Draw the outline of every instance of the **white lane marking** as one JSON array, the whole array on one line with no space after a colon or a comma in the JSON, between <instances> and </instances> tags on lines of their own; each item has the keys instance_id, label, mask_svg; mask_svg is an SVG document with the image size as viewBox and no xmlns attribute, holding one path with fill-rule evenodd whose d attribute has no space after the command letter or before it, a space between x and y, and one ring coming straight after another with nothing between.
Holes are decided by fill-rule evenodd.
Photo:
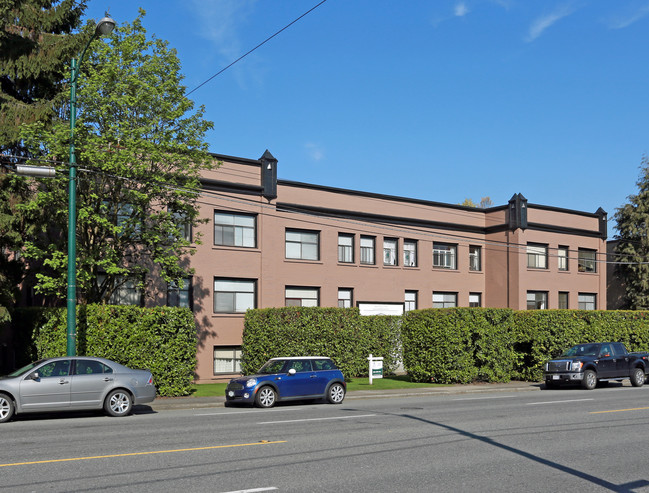
<instances>
[{"instance_id":1,"label":"white lane marking","mask_svg":"<svg viewBox=\"0 0 649 493\"><path fill-rule=\"evenodd\" d=\"M291 423L309 421L335 420L338 419L348 419L368 417L376 416L376 414L369 414L365 415L345 416L334 417L318 418L311 418L291 420L279 421L270 421L257 423L260 424L270 424L287 423Z\"/></svg>"},{"instance_id":2,"label":"white lane marking","mask_svg":"<svg viewBox=\"0 0 649 493\"><path fill-rule=\"evenodd\" d=\"M592 401L595 399L593 398L587 398L583 399L574 399L568 400L548 401L542 402L526 403L526 405L542 405L549 404L566 403L575 402Z\"/></svg>"},{"instance_id":3,"label":"white lane marking","mask_svg":"<svg viewBox=\"0 0 649 493\"><path fill-rule=\"evenodd\" d=\"M457 398L451 400L458 401L479 400L492 399L515 398L514 397L514 396L491 396L487 397L479 397L461 398Z\"/></svg>"},{"instance_id":4,"label":"white lane marking","mask_svg":"<svg viewBox=\"0 0 649 493\"><path fill-rule=\"evenodd\" d=\"M264 488L259 488L240 490L233 491L227 492L223 492L226 493L256 493L270 491L276 490L279 488L273 487L268 487Z\"/></svg>"},{"instance_id":5,"label":"white lane marking","mask_svg":"<svg viewBox=\"0 0 649 493\"><path fill-rule=\"evenodd\" d=\"M303 408L295 407L280 409L268 409L258 410L238 411L220 412L208 413L204 413L194 414L194 416L207 416L224 415L241 414L264 413L279 412L299 410L303 410Z\"/></svg>"}]
</instances>

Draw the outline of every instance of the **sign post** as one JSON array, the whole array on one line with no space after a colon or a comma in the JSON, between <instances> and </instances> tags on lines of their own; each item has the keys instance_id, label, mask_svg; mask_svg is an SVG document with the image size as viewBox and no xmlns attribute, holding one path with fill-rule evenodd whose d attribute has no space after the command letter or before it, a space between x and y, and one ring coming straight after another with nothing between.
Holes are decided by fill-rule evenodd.
<instances>
[{"instance_id":1,"label":"sign post","mask_svg":"<svg viewBox=\"0 0 649 493\"><path fill-rule=\"evenodd\" d=\"M374 378L378 379L383 378L383 357L373 357L371 353L368 358L369 364L369 384L372 385Z\"/></svg>"}]
</instances>

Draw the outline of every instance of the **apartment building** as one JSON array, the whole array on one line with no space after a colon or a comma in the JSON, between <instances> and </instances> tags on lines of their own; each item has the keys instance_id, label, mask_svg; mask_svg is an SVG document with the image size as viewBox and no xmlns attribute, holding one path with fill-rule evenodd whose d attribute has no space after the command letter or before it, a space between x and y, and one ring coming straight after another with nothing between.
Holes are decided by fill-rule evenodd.
<instances>
[{"instance_id":1,"label":"apartment building","mask_svg":"<svg viewBox=\"0 0 649 493\"><path fill-rule=\"evenodd\" d=\"M202 178L201 217L210 219L190 234L203 236L189 260L196 273L181 292L172 288L167 292L167 303L192 306L199 330L197 381L202 382L223 379L238 372L245 311L250 308L293 306L358 306L367 313L400 313L404 310L459 306L506 307L514 309L606 309L606 270L603 262L606 252L606 213L601 209L591 213L529 203L521 194L515 194L507 204L483 209L277 179L277 161L268 150L259 160L215 155L222 165Z\"/></svg>"}]
</instances>

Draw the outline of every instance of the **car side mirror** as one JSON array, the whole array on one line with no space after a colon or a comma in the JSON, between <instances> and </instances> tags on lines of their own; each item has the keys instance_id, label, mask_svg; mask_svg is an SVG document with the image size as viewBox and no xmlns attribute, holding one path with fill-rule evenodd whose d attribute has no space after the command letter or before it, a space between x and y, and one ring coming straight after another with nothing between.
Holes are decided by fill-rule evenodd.
<instances>
[{"instance_id":1,"label":"car side mirror","mask_svg":"<svg viewBox=\"0 0 649 493\"><path fill-rule=\"evenodd\" d=\"M296 373L296 369L292 368L290 370L289 368L288 374L291 375L295 375Z\"/></svg>"},{"instance_id":2,"label":"car side mirror","mask_svg":"<svg viewBox=\"0 0 649 493\"><path fill-rule=\"evenodd\" d=\"M39 373L36 371L29 375L29 378L33 380L38 380L40 377Z\"/></svg>"}]
</instances>

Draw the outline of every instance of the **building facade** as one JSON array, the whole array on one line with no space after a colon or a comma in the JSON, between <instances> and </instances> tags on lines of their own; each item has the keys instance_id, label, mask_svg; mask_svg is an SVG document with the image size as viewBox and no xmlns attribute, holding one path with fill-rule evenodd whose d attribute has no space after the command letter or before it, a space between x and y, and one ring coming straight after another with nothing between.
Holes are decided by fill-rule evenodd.
<instances>
[{"instance_id":1,"label":"building facade","mask_svg":"<svg viewBox=\"0 0 649 493\"><path fill-rule=\"evenodd\" d=\"M590 213L533 204L520 194L515 194L508 204L484 209L329 187L277 179L277 161L267 150L259 160L214 155L223 164L203 177L203 192L200 200L201 216L209 220L190 233L202 237L187 261L196 271L182 291L168 289L167 304L190 304L195 315L199 332L197 376L199 383L224 379L238 372L245 311L249 308L293 306L388 307L404 310L459 306L506 307L514 309L606 309L606 213L602 210Z\"/></svg>"}]
</instances>

